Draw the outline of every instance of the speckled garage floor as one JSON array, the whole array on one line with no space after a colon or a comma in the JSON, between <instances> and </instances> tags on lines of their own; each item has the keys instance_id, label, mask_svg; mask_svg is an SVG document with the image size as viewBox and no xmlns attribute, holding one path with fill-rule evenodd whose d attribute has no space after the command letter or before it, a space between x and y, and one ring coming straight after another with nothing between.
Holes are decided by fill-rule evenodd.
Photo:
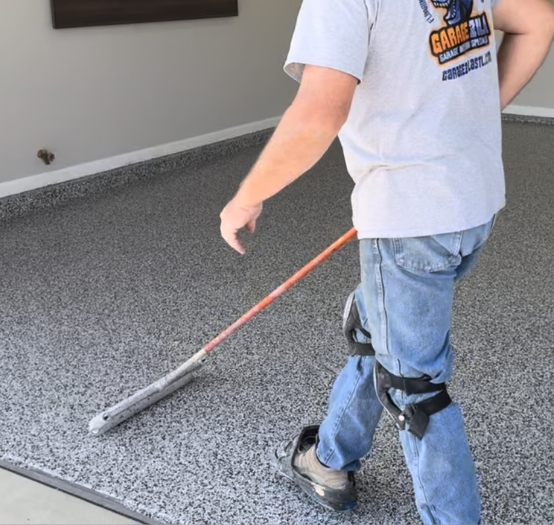
<instances>
[{"instance_id":1,"label":"speckled garage floor","mask_svg":"<svg viewBox=\"0 0 554 525\"><path fill-rule=\"evenodd\" d=\"M336 144L312 172L267 204L257 235L248 241L249 254L243 258L231 252L219 238L219 212L260 152L256 147L195 169L173 173L0 223L0 414L0 458L17 466L36 469L116 499L130 509L158 521L179 524L355 524L418 523L411 485L390 419L382 419L373 450L359 478L360 504L352 515L334 515L315 506L293 486L275 474L268 459L279 441L324 416L329 387L345 359L345 346L340 330L343 302L358 280L357 246L354 242L221 346L192 384L101 438L89 436L87 426L92 416L169 372L348 229L350 224L349 193L352 187ZM504 123L509 202L480 265L458 291L453 333L459 359L452 391L466 414L468 431L478 464L486 524L554 522L554 446L551 440L554 358L554 127L519 123Z\"/></svg>"}]
</instances>

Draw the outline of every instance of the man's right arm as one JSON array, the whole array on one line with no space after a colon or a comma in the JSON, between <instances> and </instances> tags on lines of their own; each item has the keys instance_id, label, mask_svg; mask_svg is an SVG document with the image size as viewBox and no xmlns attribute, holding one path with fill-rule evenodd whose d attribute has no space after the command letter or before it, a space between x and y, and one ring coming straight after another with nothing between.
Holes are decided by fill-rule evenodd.
<instances>
[{"instance_id":1,"label":"man's right arm","mask_svg":"<svg viewBox=\"0 0 554 525\"><path fill-rule=\"evenodd\" d=\"M531 80L546 58L554 39L554 3L550 0L500 0L493 12L494 23L495 29L505 32L503 40L498 52L498 62L500 86L501 106L502 111Z\"/></svg>"}]
</instances>

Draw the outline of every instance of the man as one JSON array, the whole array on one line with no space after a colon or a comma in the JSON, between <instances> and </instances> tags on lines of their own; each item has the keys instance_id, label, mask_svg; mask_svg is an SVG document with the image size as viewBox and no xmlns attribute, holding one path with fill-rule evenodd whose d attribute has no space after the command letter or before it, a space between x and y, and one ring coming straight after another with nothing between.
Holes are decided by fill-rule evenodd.
<instances>
[{"instance_id":1,"label":"man","mask_svg":"<svg viewBox=\"0 0 554 525\"><path fill-rule=\"evenodd\" d=\"M242 227L253 233L264 202L298 178L319 161L338 134L355 188L352 195L353 219L360 240L361 284L347 299L343 327L353 353L331 391L328 415L321 425L307 428L277 451L276 460L282 471L322 505L335 510L350 510L356 503L354 473L369 450L383 407L396 423L413 482L417 506L424 523L472 524L480 522L480 503L474 466L459 409L445 389L452 375L453 353L450 341L450 322L455 283L474 265L491 232L497 214L505 205L504 175L501 154L501 111L534 76L546 57L554 37L554 5L546 0L304 0L284 70L301 83L297 95L248 177L221 214L221 236L240 253L245 252L236 235ZM497 55L494 28L505 33Z\"/></svg>"}]
</instances>

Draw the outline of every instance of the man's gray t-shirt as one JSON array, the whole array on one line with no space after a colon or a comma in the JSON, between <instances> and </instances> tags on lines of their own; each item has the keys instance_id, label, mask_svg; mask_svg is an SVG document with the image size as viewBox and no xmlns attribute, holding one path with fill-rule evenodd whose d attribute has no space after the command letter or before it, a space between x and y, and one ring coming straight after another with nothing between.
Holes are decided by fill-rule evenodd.
<instances>
[{"instance_id":1,"label":"man's gray t-shirt","mask_svg":"<svg viewBox=\"0 0 554 525\"><path fill-rule=\"evenodd\" d=\"M304 65L322 66L348 73L359 80L349 116L339 135L349 172L355 183L352 195L353 219L360 238L413 237L458 231L484 224L505 205L505 185L501 151L501 117L497 65L492 13L497 0L452 0L443 7L428 0L303 0L284 71L300 82Z\"/></svg>"}]
</instances>

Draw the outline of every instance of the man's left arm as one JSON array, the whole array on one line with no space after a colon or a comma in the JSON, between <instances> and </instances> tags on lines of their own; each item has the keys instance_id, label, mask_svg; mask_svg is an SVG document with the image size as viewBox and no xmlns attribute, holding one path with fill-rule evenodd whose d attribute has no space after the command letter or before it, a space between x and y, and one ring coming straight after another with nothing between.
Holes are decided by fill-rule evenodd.
<instances>
[{"instance_id":1,"label":"man's left arm","mask_svg":"<svg viewBox=\"0 0 554 525\"><path fill-rule=\"evenodd\" d=\"M554 4L548 0L500 0L493 11L493 16L495 28L505 33L498 52L498 63L501 103L501 109L504 110L530 81L546 59L554 37Z\"/></svg>"},{"instance_id":2,"label":"man's left arm","mask_svg":"<svg viewBox=\"0 0 554 525\"><path fill-rule=\"evenodd\" d=\"M304 69L299 89L295 99L282 118L272 137L249 174L244 180L235 196L221 213L221 233L226 242L240 253L244 255L244 249L237 238L237 232L244 227L253 233L256 221L261 212L263 202L279 192L313 167L321 158L335 139L347 119L358 81L355 77L337 70L323 67L306 65Z\"/></svg>"}]
</instances>

